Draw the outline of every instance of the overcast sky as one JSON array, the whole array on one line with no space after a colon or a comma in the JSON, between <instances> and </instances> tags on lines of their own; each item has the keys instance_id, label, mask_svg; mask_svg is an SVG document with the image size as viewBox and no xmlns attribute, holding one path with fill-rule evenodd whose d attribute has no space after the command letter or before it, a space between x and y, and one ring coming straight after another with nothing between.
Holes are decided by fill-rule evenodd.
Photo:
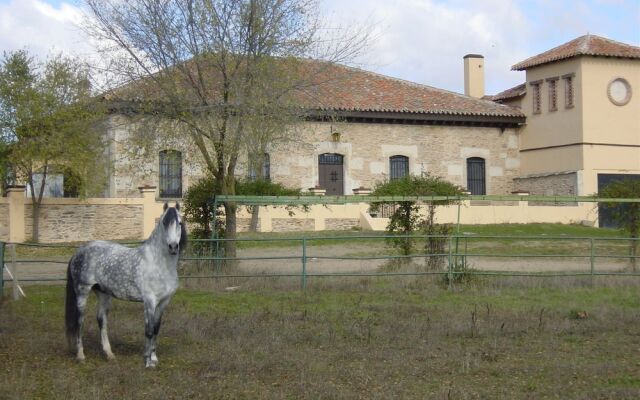
<instances>
[{"instance_id":1,"label":"overcast sky","mask_svg":"<svg viewBox=\"0 0 640 400\"><path fill-rule=\"evenodd\" d=\"M339 26L374 24L376 37L364 58L360 61L363 68L394 77L458 92L463 91L463 55L471 53L485 55L486 94L494 94L524 81L524 73L510 71L511 65L589 32L640 47L640 0L354 0L320 0L322 9L331 24ZM43 57L51 51L62 51L81 56L92 52L91 47L80 31L74 26L82 17L75 0L0 0L0 47L3 51L25 48Z\"/></svg>"}]
</instances>

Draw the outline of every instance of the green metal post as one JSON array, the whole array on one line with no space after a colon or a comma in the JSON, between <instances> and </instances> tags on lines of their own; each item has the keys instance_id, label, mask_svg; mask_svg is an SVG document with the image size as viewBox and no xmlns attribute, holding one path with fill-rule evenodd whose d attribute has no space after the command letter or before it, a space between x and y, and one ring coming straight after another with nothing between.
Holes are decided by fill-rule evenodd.
<instances>
[{"instance_id":1,"label":"green metal post","mask_svg":"<svg viewBox=\"0 0 640 400\"><path fill-rule=\"evenodd\" d=\"M4 270L4 254L5 244L4 242L0 242L0 300L3 296L4 290L4 282L3 278Z\"/></svg>"},{"instance_id":2,"label":"green metal post","mask_svg":"<svg viewBox=\"0 0 640 400\"><path fill-rule=\"evenodd\" d=\"M448 260L448 289L451 290L453 289L453 269L452 260L453 256L452 252L453 248L452 243L452 236L449 236L449 241L448 245L449 249Z\"/></svg>"},{"instance_id":3,"label":"green metal post","mask_svg":"<svg viewBox=\"0 0 640 400\"><path fill-rule=\"evenodd\" d=\"M455 257L455 265L458 265L459 244L460 230L460 222L461 204L461 200L460 198L458 202L457 213L457 222L456 235L455 252L456 256Z\"/></svg>"},{"instance_id":4,"label":"green metal post","mask_svg":"<svg viewBox=\"0 0 640 400\"><path fill-rule=\"evenodd\" d=\"M306 247L306 239L304 236L302 239L302 267L301 282L301 286L302 290L306 290L306 266L307 262Z\"/></svg>"},{"instance_id":5,"label":"green metal post","mask_svg":"<svg viewBox=\"0 0 640 400\"><path fill-rule=\"evenodd\" d=\"M595 285L594 284L595 261L595 256L594 239L590 237L590 266L591 282L591 286Z\"/></svg>"},{"instance_id":6,"label":"green metal post","mask_svg":"<svg viewBox=\"0 0 640 400\"><path fill-rule=\"evenodd\" d=\"M213 203L213 222L212 233L211 237L214 242L216 247L215 256L215 260L214 262L216 273L220 274L220 261L219 257L220 257L219 241L217 235L217 211L218 205L217 198L214 194Z\"/></svg>"}]
</instances>

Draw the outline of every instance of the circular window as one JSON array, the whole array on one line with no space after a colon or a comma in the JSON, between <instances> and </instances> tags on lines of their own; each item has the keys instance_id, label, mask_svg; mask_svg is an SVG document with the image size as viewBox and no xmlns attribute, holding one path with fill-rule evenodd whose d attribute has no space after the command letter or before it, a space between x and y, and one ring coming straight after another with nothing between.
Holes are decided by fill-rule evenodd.
<instances>
[{"instance_id":1,"label":"circular window","mask_svg":"<svg viewBox=\"0 0 640 400\"><path fill-rule=\"evenodd\" d=\"M631 91L631 87L625 79L621 78L617 78L609 83L608 88L608 96L611 102L616 105L621 106L626 105L630 101L632 92Z\"/></svg>"}]
</instances>

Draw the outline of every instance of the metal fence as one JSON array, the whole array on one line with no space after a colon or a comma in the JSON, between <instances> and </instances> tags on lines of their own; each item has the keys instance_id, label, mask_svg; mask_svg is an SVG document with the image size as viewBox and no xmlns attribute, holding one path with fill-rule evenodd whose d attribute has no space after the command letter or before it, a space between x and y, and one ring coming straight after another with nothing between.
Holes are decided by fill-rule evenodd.
<instances>
[{"instance_id":1,"label":"metal fence","mask_svg":"<svg viewBox=\"0 0 640 400\"><path fill-rule=\"evenodd\" d=\"M379 277L441 275L450 288L463 276L591 277L602 276L640 276L634 266L639 256L630 251L632 243L636 243L639 239L624 237L595 237L531 235L520 236L460 234L450 235L408 235L355 234L339 236L316 236L246 238L234 239L237 253L234 257L225 254L226 245L231 239L192 240L186 253L181 257L180 278L185 279L260 278L287 277L299 279L300 288L305 289L310 278L337 277ZM0 242L0 257L8 278L13 280L14 296L18 296L21 289L19 282L63 282L66 278L66 264L77 245L45 245L4 243ZM411 241L415 250L409 254L401 254L392 243L400 240ZM424 251L427 241L439 242L438 251ZM0 288L4 288L4 281L0 279Z\"/></svg>"}]
</instances>

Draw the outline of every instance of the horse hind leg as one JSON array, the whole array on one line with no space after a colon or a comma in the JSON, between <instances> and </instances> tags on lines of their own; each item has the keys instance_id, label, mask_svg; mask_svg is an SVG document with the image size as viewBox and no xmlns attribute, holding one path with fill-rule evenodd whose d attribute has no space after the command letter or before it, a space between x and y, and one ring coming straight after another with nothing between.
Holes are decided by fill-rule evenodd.
<instances>
[{"instance_id":1,"label":"horse hind leg","mask_svg":"<svg viewBox=\"0 0 640 400\"><path fill-rule=\"evenodd\" d=\"M108 360L112 360L116 358L112 352L108 336L107 322L107 318L111 303L111 296L103 292L96 288L95 292L97 296L98 300L97 313L97 321L99 326L100 332L100 336L102 348Z\"/></svg>"},{"instance_id":2,"label":"horse hind leg","mask_svg":"<svg viewBox=\"0 0 640 400\"><path fill-rule=\"evenodd\" d=\"M87 301L89 295L91 290L91 287L84 285L80 285L75 288L76 294L77 315L77 319L76 346L76 359L82 363L85 359L83 348L82 335L82 331Z\"/></svg>"}]
</instances>

